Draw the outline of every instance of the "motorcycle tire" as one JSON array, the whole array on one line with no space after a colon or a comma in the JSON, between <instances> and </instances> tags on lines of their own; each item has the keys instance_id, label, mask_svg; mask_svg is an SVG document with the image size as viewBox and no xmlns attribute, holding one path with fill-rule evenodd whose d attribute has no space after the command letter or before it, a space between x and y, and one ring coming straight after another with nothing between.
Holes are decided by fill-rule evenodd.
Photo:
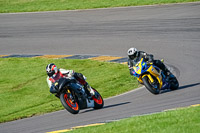
<instances>
[{"instance_id":1,"label":"motorcycle tire","mask_svg":"<svg viewBox=\"0 0 200 133\"><path fill-rule=\"evenodd\" d=\"M78 103L75 101L76 102L72 102L72 100L68 97L66 93L61 93L60 98L60 100L65 109L69 112L73 114L75 114L79 113L79 109L80 111Z\"/></svg>"},{"instance_id":2,"label":"motorcycle tire","mask_svg":"<svg viewBox=\"0 0 200 133\"><path fill-rule=\"evenodd\" d=\"M158 89L153 88L153 87L149 82L149 80L147 76L144 76L142 79L145 86L150 92L156 95L157 94L159 94L160 90Z\"/></svg>"},{"instance_id":3,"label":"motorcycle tire","mask_svg":"<svg viewBox=\"0 0 200 133\"><path fill-rule=\"evenodd\" d=\"M175 77L171 79L170 82L170 90L174 90L178 89L179 85L179 83L176 77Z\"/></svg>"},{"instance_id":4,"label":"motorcycle tire","mask_svg":"<svg viewBox=\"0 0 200 133\"><path fill-rule=\"evenodd\" d=\"M92 96L92 98L94 101L94 107L92 108L96 109L99 109L103 107L104 105L104 101L102 97L96 89L92 88L95 92L95 96Z\"/></svg>"}]
</instances>

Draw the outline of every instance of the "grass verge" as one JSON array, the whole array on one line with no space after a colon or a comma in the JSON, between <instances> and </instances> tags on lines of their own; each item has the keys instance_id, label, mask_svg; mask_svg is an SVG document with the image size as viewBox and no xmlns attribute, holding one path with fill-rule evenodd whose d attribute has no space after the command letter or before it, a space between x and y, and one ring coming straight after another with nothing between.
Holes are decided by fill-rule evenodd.
<instances>
[{"instance_id":1,"label":"grass verge","mask_svg":"<svg viewBox=\"0 0 200 133\"><path fill-rule=\"evenodd\" d=\"M99 8L116 7L129 6L148 5L158 4L175 3L187 2L191 2L200 1L198 0L0 0L0 13L20 12L26 12L45 11L65 10L90 9L95 8Z\"/></svg>"},{"instance_id":2,"label":"grass verge","mask_svg":"<svg viewBox=\"0 0 200 133\"><path fill-rule=\"evenodd\" d=\"M108 133L199 133L200 131L200 107L191 107L189 108L179 109L172 111L163 112L156 114L149 115L143 116L139 116L121 120L115 122L107 123L104 125L93 127L88 127L77 129L70 131L70 133L101 133L99 132Z\"/></svg>"},{"instance_id":3,"label":"grass verge","mask_svg":"<svg viewBox=\"0 0 200 133\"><path fill-rule=\"evenodd\" d=\"M105 98L119 94L130 90L138 87L138 84L134 77L130 77L129 71L126 65L118 64L117 63L101 62L90 60L78 60L56 59L51 59L29 58L0 58L0 64L2 72L0 78L0 108L1 106L0 115L0 123L41 114L54 111L63 109L59 99L57 99L54 95L50 95L49 89L46 82L46 77L47 77L45 69L47 64L54 62L59 68L72 69L77 72L83 73L87 78L88 83L99 91L102 95Z\"/></svg>"}]
</instances>

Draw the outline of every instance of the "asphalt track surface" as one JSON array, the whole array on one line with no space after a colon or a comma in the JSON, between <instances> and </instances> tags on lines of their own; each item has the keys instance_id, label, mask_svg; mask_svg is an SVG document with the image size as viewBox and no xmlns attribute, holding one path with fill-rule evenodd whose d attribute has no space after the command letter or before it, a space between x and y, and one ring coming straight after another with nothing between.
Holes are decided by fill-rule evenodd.
<instances>
[{"instance_id":1,"label":"asphalt track surface","mask_svg":"<svg viewBox=\"0 0 200 133\"><path fill-rule=\"evenodd\" d=\"M111 121L132 116L159 112L168 109L200 104L200 72L199 68L200 62L200 3L190 3L188 4L182 4L155 6L133 7L92 10L33 13L7 14L0 14L0 54L73 54L106 55L119 56L126 57L126 52L129 47L135 47L149 53L153 53L156 59L164 58L177 76L180 83L180 88L175 91L164 92L158 95L153 95L144 88L141 88L126 94L105 100L105 107L100 110L89 109L80 111L78 115L73 115L64 110L39 116L24 119L6 123L0 124L0 133L41 133L70 128L76 126L94 123Z\"/></svg>"}]
</instances>

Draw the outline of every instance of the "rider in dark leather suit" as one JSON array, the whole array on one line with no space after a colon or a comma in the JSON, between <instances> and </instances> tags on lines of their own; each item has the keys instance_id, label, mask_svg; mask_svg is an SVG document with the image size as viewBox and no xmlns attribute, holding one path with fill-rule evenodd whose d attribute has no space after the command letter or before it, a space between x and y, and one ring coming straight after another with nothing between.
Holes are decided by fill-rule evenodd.
<instances>
[{"instance_id":1,"label":"rider in dark leather suit","mask_svg":"<svg viewBox=\"0 0 200 133\"><path fill-rule=\"evenodd\" d=\"M149 62L151 62L163 71L166 76L169 76L171 73L166 67L160 60L154 60L153 55L151 54L147 54L147 53L143 51L139 51L135 48L130 48L127 53L129 58L128 61L128 65L130 72L131 75L133 75L133 66L135 66L137 62L141 60L141 58L144 58L144 61Z\"/></svg>"},{"instance_id":2,"label":"rider in dark leather suit","mask_svg":"<svg viewBox=\"0 0 200 133\"><path fill-rule=\"evenodd\" d=\"M59 78L64 78L73 79L80 83L82 85L83 85L86 92L88 94L92 96L96 94L95 93L93 89L91 87L86 81L86 77L83 74L75 72L72 70L67 70L60 68L59 70L57 67L54 63L51 63L46 66L46 71L48 76L47 78L47 82L50 89L50 92L53 93L57 93L57 91L54 86L55 81L61 79Z\"/></svg>"}]
</instances>

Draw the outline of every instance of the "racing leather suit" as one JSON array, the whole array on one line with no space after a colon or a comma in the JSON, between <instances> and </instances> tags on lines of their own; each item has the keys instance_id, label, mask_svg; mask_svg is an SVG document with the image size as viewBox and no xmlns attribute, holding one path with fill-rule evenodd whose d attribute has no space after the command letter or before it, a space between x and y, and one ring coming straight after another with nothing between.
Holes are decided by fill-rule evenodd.
<instances>
[{"instance_id":1,"label":"racing leather suit","mask_svg":"<svg viewBox=\"0 0 200 133\"><path fill-rule=\"evenodd\" d=\"M75 72L72 70L66 70L61 68L59 69L58 70L58 71L55 77L51 76L53 77L49 77L48 75L47 79L47 83L50 89L50 92L53 93L57 93L57 90L55 88L53 83L61 78L65 78L74 79L82 85L83 85L85 90L86 90L86 93L91 92L91 88L87 82L85 81L86 79L86 77L80 73Z\"/></svg>"}]
</instances>

